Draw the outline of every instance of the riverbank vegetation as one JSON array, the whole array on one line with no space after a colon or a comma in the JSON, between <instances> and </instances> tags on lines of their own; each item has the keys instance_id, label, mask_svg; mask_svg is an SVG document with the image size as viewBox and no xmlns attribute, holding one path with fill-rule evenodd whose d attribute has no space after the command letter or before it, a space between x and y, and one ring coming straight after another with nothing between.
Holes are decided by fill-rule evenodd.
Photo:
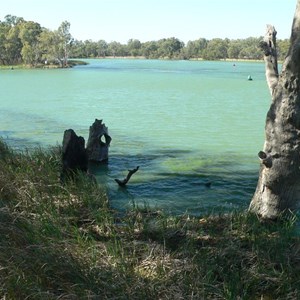
<instances>
[{"instance_id":1,"label":"riverbank vegetation","mask_svg":"<svg viewBox=\"0 0 300 300\"><path fill-rule=\"evenodd\" d=\"M88 40L84 41L80 41L73 38L70 32L70 23L66 21L62 22L58 29L53 31L46 29L36 22L31 21L27 21L20 17L8 15L3 21L0 21L0 65L12 65L25 64L32 67L43 66L56 65L60 67L69 67L68 61L69 57L75 58L120 57L143 57L149 59L200 59L211 60L236 59L259 60L263 60L263 55L258 46L263 37L251 37L244 39L233 40L216 38L209 40L204 38L200 38L194 41L190 41L186 44L175 37L167 38L156 41L141 42L136 39L130 39L125 45L115 41L108 43L104 40L94 41ZM279 60L283 60L287 52L289 45L289 40L278 40L278 56Z\"/></svg>"},{"instance_id":2,"label":"riverbank vegetation","mask_svg":"<svg viewBox=\"0 0 300 300\"><path fill-rule=\"evenodd\" d=\"M88 299L92 298L111 299L298 299L300 295L300 263L299 259L300 241L296 229L296 217L292 215L277 222L261 223L256 216L245 212L194 217L186 215L172 216L144 207L135 207L121 214L110 207L106 189L80 174L75 181L61 183L59 178L61 167L61 151L59 147L44 150L39 148L30 151L16 152L0 140L0 298L7 299Z\"/></svg>"}]
</instances>

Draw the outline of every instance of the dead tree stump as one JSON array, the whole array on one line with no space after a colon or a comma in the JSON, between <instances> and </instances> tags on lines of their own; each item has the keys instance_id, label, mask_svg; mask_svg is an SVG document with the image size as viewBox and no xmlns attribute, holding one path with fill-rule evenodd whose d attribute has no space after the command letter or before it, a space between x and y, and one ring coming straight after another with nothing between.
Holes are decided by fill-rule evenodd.
<instances>
[{"instance_id":1,"label":"dead tree stump","mask_svg":"<svg viewBox=\"0 0 300 300\"><path fill-rule=\"evenodd\" d=\"M64 132L62 151L62 176L63 180L66 176L73 176L77 171L81 171L87 174L88 168L88 160L87 153L85 147L85 141L83 137L77 136L73 129L69 129Z\"/></svg>"},{"instance_id":2,"label":"dead tree stump","mask_svg":"<svg viewBox=\"0 0 300 300\"><path fill-rule=\"evenodd\" d=\"M90 127L89 132L89 136L86 149L88 158L89 161L102 163L108 161L108 152L110 143L112 139L109 135L108 133L108 129L102 121L102 120L95 119L95 122Z\"/></svg>"}]
</instances>

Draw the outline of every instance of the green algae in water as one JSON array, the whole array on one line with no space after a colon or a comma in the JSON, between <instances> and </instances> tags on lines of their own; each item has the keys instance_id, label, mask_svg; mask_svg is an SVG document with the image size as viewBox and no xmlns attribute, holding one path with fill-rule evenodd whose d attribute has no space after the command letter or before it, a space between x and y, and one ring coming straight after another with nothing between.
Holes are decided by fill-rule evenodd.
<instances>
[{"instance_id":1,"label":"green algae in water","mask_svg":"<svg viewBox=\"0 0 300 300\"><path fill-rule=\"evenodd\" d=\"M219 62L190 61L124 60L89 60L90 65L64 70L27 70L1 71L0 92L1 105L0 114L1 136L11 144L20 148L37 144L46 146L50 145L61 144L64 130L71 128L87 139L89 126L93 123L95 118L102 119L107 126L112 139L109 164L105 170L95 170L98 182L106 186L112 205L121 208L134 201L181 212L190 211L196 213L206 209L241 207L247 207L255 188L259 165L257 154L263 146L265 116L269 106L270 98L265 80L263 63L243 63ZM128 170L140 165L140 169L134 176L125 193L119 190L113 178L123 178ZM205 186L205 182L213 182L208 190ZM249 82L246 77L251 74L253 81Z\"/></svg>"}]
</instances>

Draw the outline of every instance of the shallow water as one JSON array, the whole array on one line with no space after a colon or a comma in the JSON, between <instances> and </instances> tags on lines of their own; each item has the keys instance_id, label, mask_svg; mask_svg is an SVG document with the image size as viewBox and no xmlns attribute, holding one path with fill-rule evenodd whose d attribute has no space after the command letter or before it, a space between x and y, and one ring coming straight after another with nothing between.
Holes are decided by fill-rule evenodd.
<instances>
[{"instance_id":1,"label":"shallow water","mask_svg":"<svg viewBox=\"0 0 300 300\"><path fill-rule=\"evenodd\" d=\"M0 135L15 147L23 148L38 144L43 146L61 144L64 130L71 128L87 139L89 127L95 118L102 119L107 126L113 139L110 150L110 158L108 166L94 169L98 182L106 186L113 207L121 209L133 203L143 203L175 213L187 212L193 214L247 207L255 188L259 166L257 155L263 146L265 116L270 103L270 97L265 80L263 63L227 62L135 60L134 60L89 60L89 65L63 70L0 70ZM128 170L140 165L140 169L132 178L127 189L119 189L113 178L121 179L126 176ZM249 74L253 77L253 81L246 80ZM205 185L211 183L210 188Z\"/></svg>"}]
</instances>

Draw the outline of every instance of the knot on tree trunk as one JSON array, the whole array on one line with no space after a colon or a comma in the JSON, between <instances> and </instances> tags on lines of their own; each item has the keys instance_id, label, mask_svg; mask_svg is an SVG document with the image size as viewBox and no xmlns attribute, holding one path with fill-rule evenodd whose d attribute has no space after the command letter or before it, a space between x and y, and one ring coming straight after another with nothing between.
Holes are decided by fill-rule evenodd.
<instances>
[{"instance_id":1,"label":"knot on tree trunk","mask_svg":"<svg viewBox=\"0 0 300 300\"><path fill-rule=\"evenodd\" d=\"M271 54L271 50L268 43L265 41L260 41L259 43L259 47L263 52L265 56L269 56Z\"/></svg>"},{"instance_id":2,"label":"knot on tree trunk","mask_svg":"<svg viewBox=\"0 0 300 300\"><path fill-rule=\"evenodd\" d=\"M272 166L272 159L271 155L267 155L265 152L261 151L258 153L258 157L260 158L261 163L265 165L267 168L271 168Z\"/></svg>"},{"instance_id":3,"label":"knot on tree trunk","mask_svg":"<svg viewBox=\"0 0 300 300\"><path fill-rule=\"evenodd\" d=\"M292 76L288 78L287 78L284 83L284 88L290 93L295 92L296 94L299 89L299 78L296 77L296 76Z\"/></svg>"}]
</instances>

